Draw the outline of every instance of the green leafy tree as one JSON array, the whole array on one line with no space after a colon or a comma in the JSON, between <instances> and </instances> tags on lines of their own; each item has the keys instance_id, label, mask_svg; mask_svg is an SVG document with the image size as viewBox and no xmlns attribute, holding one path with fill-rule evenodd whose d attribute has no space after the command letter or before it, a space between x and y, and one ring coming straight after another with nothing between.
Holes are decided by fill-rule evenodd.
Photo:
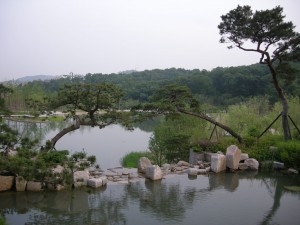
<instances>
[{"instance_id":1,"label":"green leafy tree","mask_svg":"<svg viewBox=\"0 0 300 225\"><path fill-rule=\"evenodd\" d=\"M295 72L288 60L297 56L299 52L300 34L294 31L295 27L292 22L284 22L283 7L278 6L270 10L252 11L250 6L238 6L237 8L230 11L225 15L221 16L222 21L218 26L221 36L220 43L229 43L228 49L235 47L247 52L255 52L259 54L260 58L259 62L268 66L272 76L272 81L282 104L282 124L285 140L291 139L291 135L288 120L288 102L279 80L281 75L287 81L291 81Z\"/></svg>"},{"instance_id":2,"label":"green leafy tree","mask_svg":"<svg viewBox=\"0 0 300 225\"><path fill-rule=\"evenodd\" d=\"M137 106L132 110L141 109L145 112L149 112L153 114L163 114L170 115L183 114L188 115L202 119L218 127L219 127L227 132L239 141L241 144L243 141L242 137L237 133L234 130L201 111L200 104L193 96L189 89L185 86L171 85L167 85L167 86L157 91L157 92L153 97L151 103L146 104Z\"/></svg>"}]
</instances>

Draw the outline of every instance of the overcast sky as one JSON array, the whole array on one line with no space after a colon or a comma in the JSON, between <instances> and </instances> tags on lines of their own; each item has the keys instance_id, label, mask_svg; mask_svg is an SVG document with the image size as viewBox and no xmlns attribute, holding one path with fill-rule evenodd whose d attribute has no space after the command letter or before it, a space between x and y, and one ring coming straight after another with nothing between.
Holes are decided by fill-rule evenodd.
<instances>
[{"instance_id":1,"label":"overcast sky","mask_svg":"<svg viewBox=\"0 0 300 225\"><path fill-rule=\"evenodd\" d=\"M182 68L189 69L205 69L210 70L218 66L224 67L242 65L248 65L258 62L259 56L254 53L243 52L237 49L228 50L225 44L219 44L220 35L217 26L221 21L220 16L235 8L238 4L251 6L253 10L270 9L278 5L283 6L287 21L292 21L296 26L296 31L300 32L300 5L299 0L195 0L0 0L0 81L8 80L31 75L59 75L72 73L76 74L97 73L116 73L121 71L134 69L140 71L148 69Z\"/></svg>"}]
</instances>

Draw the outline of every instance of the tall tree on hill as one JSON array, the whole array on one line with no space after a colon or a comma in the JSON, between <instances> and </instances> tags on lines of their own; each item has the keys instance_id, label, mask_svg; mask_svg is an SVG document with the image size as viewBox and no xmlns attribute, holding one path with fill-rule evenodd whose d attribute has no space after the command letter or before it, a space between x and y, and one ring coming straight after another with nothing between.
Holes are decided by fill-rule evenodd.
<instances>
[{"instance_id":1,"label":"tall tree on hill","mask_svg":"<svg viewBox=\"0 0 300 225\"><path fill-rule=\"evenodd\" d=\"M291 139L291 135L288 120L288 104L287 99L278 78L282 77L289 82L295 78L295 71L289 63L289 59L296 58L291 56L299 55L300 42L300 34L294 31L295 27L292 22L284 22L283 7L278 6L270 10L252 11L250 6L238 6L237 8L230 11L225 15L221 16L222 21L218 26L221 36L220 43L231 43L228 47L230 49L236 47L244 51L251 52L256 52L260 54L260 63L267 65L272 75L272 81L282 103L282 110L281 114L282 118L282 124L285 140Z\"/></svg>"}]
</instances>

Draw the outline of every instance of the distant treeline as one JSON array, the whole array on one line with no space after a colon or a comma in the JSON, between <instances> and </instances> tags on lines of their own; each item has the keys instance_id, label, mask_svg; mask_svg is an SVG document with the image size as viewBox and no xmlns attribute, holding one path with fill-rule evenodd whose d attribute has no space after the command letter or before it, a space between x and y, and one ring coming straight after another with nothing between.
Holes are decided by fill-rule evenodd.
<instances>
[{"instance_id":1,"label":"distant treeline","mask_svg":"<svg viewBox=\"0 0 300 225\"><path fill-rule=\"evenodd\" d=\"M194 95L204 104L215 106L219 108L223 108L230 105L244 101L252 97L259 96L268 96L271 103L279 100L274 88L269 70L265 65L257 64L253 64L255 65L224 68L220 67L214 69L210 71L194 69L195 70L177 69L173 68L161 70L157 69L153 70L146 70L141 72L133 71L131 73L105 74L97 73L93 74L89 73L85 75L66 75L58 79L43 81L33 81L26 84L20 84L16 89L15 98L20 100L27 97L36 97L40 96L51 95L57 91L66 83L95 83L104 82L118 85L124 91L123 106L124 108L140 102L147 102L152 95L160 88L166 85L171 84L185 85L189 87ZM299 76L292 82L282 79L282 86L289 96L300 96L300 81ZM299 63L295 66L300 68ZM13 99L9 99L14 103Z\"/></svg>"}]
</instances>

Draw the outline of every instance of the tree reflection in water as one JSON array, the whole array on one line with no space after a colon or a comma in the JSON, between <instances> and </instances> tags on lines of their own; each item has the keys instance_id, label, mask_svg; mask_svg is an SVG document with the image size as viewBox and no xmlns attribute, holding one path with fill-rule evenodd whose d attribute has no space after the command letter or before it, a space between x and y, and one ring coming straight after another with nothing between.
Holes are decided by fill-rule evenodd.
<instances>
[{"instance_id":1,"label":"tree reflection in water","mask_svg":"<svg viewBox=\"0 0 300 225\"><path fill-rule=\"evenodd\" d=\"M269 224L274 223L274 216L280 207L280 200L284 199L285 191L282 186L299 184L299 177L282 176L259 173L220 173L207 176L200 176L195 180L189 180L186 175L177 175L158 181L143 180L125 185L117 184L111 184L106 187L95 190L86 189L73 191L34 193L15 193L11 192L1 193L0 210L9 220L12 224L117 224L195 224L200 218L204 220L215 219L210 224L225 221L236 225L241 219L234 216L236 210L241 210L245 204L251 204L244 209L255 210L256 214L248 215L248 211L239 211L247 215L250 224ZM295 194L296 204L300 204L299 193ZM259 197L264 199L256 199L256 192ZM266 207L270 204L270 210ZM291 209L292 213L297 209ZM215 212L219 212L216 216Z\"/></svg>"}]
</instances>

